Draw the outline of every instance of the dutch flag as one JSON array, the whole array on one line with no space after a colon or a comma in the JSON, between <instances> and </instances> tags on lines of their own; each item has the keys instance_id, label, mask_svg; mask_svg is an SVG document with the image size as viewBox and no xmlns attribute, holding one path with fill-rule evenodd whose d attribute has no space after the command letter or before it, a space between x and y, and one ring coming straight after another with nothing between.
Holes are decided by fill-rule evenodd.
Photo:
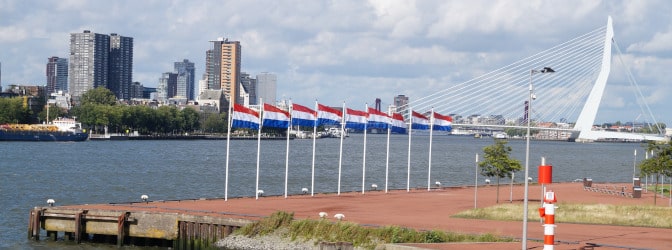
<instances>
[{"instance_id":1,"label":"dutch flag","mask_svg":"<svg viewBox=\"0 0 672 250\"><path fill-rule=\"evenodd\" d=\"M243 106L239 104L234 104L232 117L232 121L231 128L240 128L259 129L259 113L249 108Z\"/></svg>"},{"instance_id":2,"label":"dutch flag","mask_svg":"<svg viewBox=\"0 0 672 250\"><path fill-rule=\"evenodd\" d=\"M307 127L314 127L316 122L316 112L313 110L304 106L296 104L293 104L292 107L291 118L292 116L292 125L302 126Z\"/></svg>"},{"instance_id":3,"label":"dutch flag","mask_svg":"<svg viewBox=\"0 0 672 250\"><path fill-rule=\"evenodd\" d=\"M404 121L404 119L402 115L398 113L393 113L391 121L391 132L394 133L405 134L406 132L406 127L407 127Z\"/></svg>"},{"instance_id":4,"label":"dutch flag","mask_svg":"<svg viewBox=\"0 0 672 250\"><path fill-rule=\"evenodd\" d=\"M451 131L452 129L452 117L439 114L440 113L433 112L433 130L442 131Z\"/></svg>"},{"instance_id":5,"label":"dutch flag","mask_svg":"<svg viewBox=\"0 0 672 250\"><path fill-rule=\"evenodd\" d=\"M342 116L342 112L333 108L320 104L318 104L317 121L317 126L324 125L340 125L341 123Z\"/></svg>"},{"instance_id":6,"label":"dutch flag","mask_svg":"<svg viewBox=\"0 0 672 250\"><path fill-rule=\"evenodd\" d=\"M429 129L429 121L427 117L421 114L414 111L412 113L411 119L412 129L427 130Z\"/></svg>"},{"instance_id":7,"label":"dutch flag","mask_svg":"<svg viewBox=\"0 0 672 250\"><path fill-rule=\"evenodd\" d=\"M290 120L289 113L274 106L269 104L264 103L263 108L263 123L262 123L264 127L281 128L288 128Z\"/></svg>"},{"instance_id":8,"label":"dutch flag","mask_svg":"<svg viewBox=\"0 0 672 250\"><path fill-rule=\"evenodd\" d=\"M362 111L355 110L347 108L346 110L345 121L346 121L345 128L351 128L357 130L365 130L366 128L367 122L367 118L368 114L366 112Z\"/></svg>"},{"instance_id":9,"label":"dutch flag","mask_svg":"<svg viewBox=\"0 0 672 250\"><path fill-rule=\"evenodd\" d=\"M369 117L368 126L370 128L383 129L387 129L389 125L390 121L390 119L388 115L373 108L368 108Z\"/></svg>"}]
</instances>

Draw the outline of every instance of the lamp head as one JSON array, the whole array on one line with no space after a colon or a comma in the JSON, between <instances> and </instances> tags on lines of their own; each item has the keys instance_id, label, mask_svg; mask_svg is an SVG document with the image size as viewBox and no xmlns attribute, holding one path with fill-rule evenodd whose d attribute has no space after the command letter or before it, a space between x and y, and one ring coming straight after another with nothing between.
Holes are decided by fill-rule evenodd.
<instances>
[{"instance_id":1,"label":"lamp head","mask_svg":"<svg viewBox=\"0 0 672 250\"><path fill-rule=\"evenodd\" d=\"M547 67L545 67L539 72L544 73L553 73L556 71L552 69L553 68Z\"/></svg>"}]
</instances>

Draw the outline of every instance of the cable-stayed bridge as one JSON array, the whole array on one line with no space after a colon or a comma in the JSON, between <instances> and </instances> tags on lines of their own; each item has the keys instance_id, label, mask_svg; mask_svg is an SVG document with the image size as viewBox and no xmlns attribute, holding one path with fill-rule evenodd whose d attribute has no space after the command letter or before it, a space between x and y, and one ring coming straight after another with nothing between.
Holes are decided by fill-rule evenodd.
<instances>
[{"instance_id":1,"label":"cable-stayed bridge","mask_svg":"<svg viewBox=\"0 0 672 250\"><path fill-rule=\"evenodd\" d=\"M608 79L611 69L613 44L620 60L620 50L615 42L611 16L606 25L568 41L465 82L457 83L411 102L397 109L408 118L411 110L422 113L431 110L445 115L450 114L453 118L453 125L456 129L465 128L526 128L530 118L530 127L535 130L553 130L570 134L568 139L579 141L612 140L628 140L632 141L649 140L665 140L661 128L652 128L653 131L661 131L660 134L648 134L630 133L596 130L593 126ZM632 87L643 114L656 126L655 119L644 99L634 78L625 66Z\"/></svg>"}]
</instances>

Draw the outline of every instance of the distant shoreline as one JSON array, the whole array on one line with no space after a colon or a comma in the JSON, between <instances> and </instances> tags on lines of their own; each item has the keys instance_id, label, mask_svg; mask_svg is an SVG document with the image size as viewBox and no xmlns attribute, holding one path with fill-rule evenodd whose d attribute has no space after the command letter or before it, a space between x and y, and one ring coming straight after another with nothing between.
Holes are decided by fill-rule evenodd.
<instances>
[{"instance_id":1,"label":"distant shoreline","mask_svg":"<svg viewBox=\"0 0 672 250\"><path fill-rule=\"evenodd\" d=\"M106 137L99 137L93 136L89 137L89 140L98 141L103 141L110 140L114 141L129 140L226 140L228 136L210 135L141 135L137 136L117 135L110 135ZM231 136L230 139L233 140L258 140L257 136ZM264 140L286 140L286 137L274 137L262 136L261 139Z\"/></svg>"}]
</instances>

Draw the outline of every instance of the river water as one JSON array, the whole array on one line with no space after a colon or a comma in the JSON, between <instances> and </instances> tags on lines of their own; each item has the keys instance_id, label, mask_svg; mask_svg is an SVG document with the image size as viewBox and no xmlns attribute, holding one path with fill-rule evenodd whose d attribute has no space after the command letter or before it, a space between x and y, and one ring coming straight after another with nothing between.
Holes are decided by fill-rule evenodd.
<instances>
[{"instance_id":1,"label":"river water","mask_svg":"<svg viewBox=\"0 0 672 250\"><path fill-rule=\"evenodd\" d=\"M24 142L0 142L0 245L0 249L117 249L106 245L77 245L44 241L35 242L27 240L28 217L30 209L36 206L46 206L46 199L54 199L57 205L126 202L139 200L144 193L152 200L165 200L225 197L226 140L158 140L152 141ZM553 166L553 182L564 182L587 176L597 182L631 182L635 157L632 151L639 150L637 161L642 160L643 150L641 143L579 143L544 141L532 141L530 153L530 175L535 181L541 157L546 157L546 163ZM431 184L439 181L445 186L473 185L475 177L475 155L479 154L482 160L483 147L494 144L491 138L478 139L464 136L434 135L432 145ZM257 140L231 140L230 152L228 197L255 196ZM267 195L284 195L286 140L261 140L259 188ZM315 193L337 192L340 139L317 139L315 158ZM361 191L362 185L364 138L362 134L352 134L343 141L343 153L341 169L341 192ZM302 188L311 188L312 140L290 140L288 194L299 194ZM379 190L384 188L385 180L387 135L368 133L366 143L366 188L377 183ZM408 135L392 135L390 139L388 189L405 189L407 184ZM411 188L428 186L429 135L412 135L410 184ZM525 155L525 140L512 140L507 144L513 148L512 155L524 165ZM516 173L516 181L521 183L524 172ZM143 249L138 247L124 247L131 249Z\"/></svg>"}]
</instances>

